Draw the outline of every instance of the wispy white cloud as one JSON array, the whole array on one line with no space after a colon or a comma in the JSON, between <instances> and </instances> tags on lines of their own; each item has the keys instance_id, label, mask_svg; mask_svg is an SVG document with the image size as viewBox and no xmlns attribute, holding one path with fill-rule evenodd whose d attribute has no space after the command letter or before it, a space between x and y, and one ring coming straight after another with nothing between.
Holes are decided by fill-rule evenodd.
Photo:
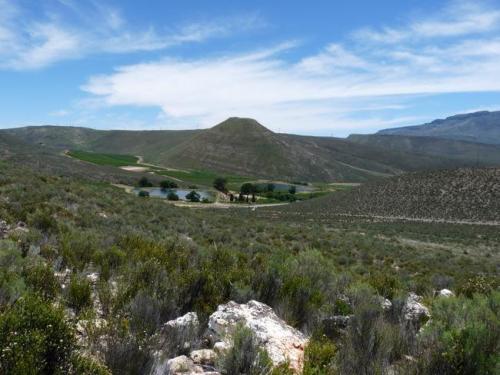
<instances>
[{"instance_id":1,"label":"wispy white cloud","mask_svg":"<svg viewBox=\"0 0 500 375\"><path fill-rule=\"evenodd\" d=\"M402 27L390 27L386 26L379 29L367 28L355 31L353 34L358 40L366 42L385 43L398 43L410 40L416 40L430 38L441 38L458 37L466 35L481 34L497 31L500 27L500 9L491 8L480 1L460 0L456 0L451 2L445 9L437 15L422 19L413 20Z\"/></svg>"},{"instance_id":2,"label":"wispy white cloud","mask_svg":"<svg viewBox=\"0 0 500 375\"><path fill-rule=\"evenodd\" d=\"M257 14L250 14L206 22L191 23L173 27L160 31L151 26L141 30L131 26L117 9L104 5L99 2L82 3L69 0L59 0L60 7L47 10L44 16L34 19L26 15L27 10L5 0L0 0L0 64L0 68L21 70L41 68L61 60L74 59L97 53L127 53L159 50L185 43L201 42L209 38L225 36L232 32L246 30L264 25Z\"/></svg>"},{"instance_id":3,"label":"wispy white cloud","mask_svg":"<svg viewBox=\"0 0 500 375\"><path fill-rule=\"evenodd\" d=\"M437 21L438 17L431 16L393 30L392 38L403 38L418 30L422 38L409 39L393 45L384 39L359 40L359 34L346 42L331 43L316 54L292 61L284 56L287 50L298 47L296 43L285 43L268 49L233 55L194 59L167 58L145 63L120 67L110 74L91 77L82 89L107 106L129 106L160 107L165 115L164 121L174 126L181 124L210 126L227 117L237 115L257 118L275 130L299 131L305 128L343 130L347 123L353 131L364 130L370 122L373 127L395 125L392 119L385 119L372 113L360 119L355 115L365 111L401 109L400 99L407 96L466 92L500 91L500 34L495 31L500 21L492 22L500 10L475 7L472 14L463 12L463 19L459 18L460 12L447 8L445 13L452 16L455 25L468 25L471 19L481 19L480 9L487 13L486 20L476 28L463 26L459 36L441 30L433 36L423 31L425 26ZM413 117L395 115L400 124L407 124ZM468 5L463 2L453 4L462 8ZM487 29L488 33L484 35L477 34ZM443 38L448 38L446 43L442 43Z\"/></svg>"}]
</instances>

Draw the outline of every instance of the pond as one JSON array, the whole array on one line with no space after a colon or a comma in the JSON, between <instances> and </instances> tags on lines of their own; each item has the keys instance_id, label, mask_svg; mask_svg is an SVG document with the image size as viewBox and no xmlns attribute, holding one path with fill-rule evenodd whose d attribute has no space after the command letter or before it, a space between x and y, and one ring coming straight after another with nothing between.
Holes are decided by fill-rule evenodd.
<instances>
[{"instance_id":1,"label":"pond","mask_svg":"<svg viewBox=\"0 0 500 375\"><path fill-rule=\"evenodd\" d=\"M135 188L134 191L135 194L138 195L140 191L146 191L150 193L150 197L166 199L169 193L172 192L176 193L180 200L186 200L186 196L193 190L185 189L166 189L166 190L159 188ZM200 196L200 200L206 199L213 200L213 195L210 191L195 190Z\"/></svg>"}]
</instances>

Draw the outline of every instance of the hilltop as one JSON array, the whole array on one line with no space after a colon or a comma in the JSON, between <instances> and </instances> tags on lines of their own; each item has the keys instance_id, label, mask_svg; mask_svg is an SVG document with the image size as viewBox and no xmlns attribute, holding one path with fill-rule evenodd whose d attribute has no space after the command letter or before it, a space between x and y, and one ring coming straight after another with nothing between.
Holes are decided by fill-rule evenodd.
<instances>
[{"instance_id":1,"label":"hilltop","mask_svg":"<svg viewBox=\"0 0 500 375\"><path fill-rule=\"evenodd\" d=\"M163 155L162 162L187 168L197 168L249 175L255 175L266 178L281 178L326 181L335 179L346 180L364 180L386 174L398 173L402 170L377 160L376 156L372 162L363 155L359 155L366 147L353 148L347 141L338 139L327 139L279 134L273 132L252 119L232 118L200 133Z\"/></svg>"},{"instance_id":2,"label":"hilltop","mask_svg":"<svg viewBox=\"0 0 500 375\"><path fill-rule=\"evenodd\" d=\"M469 141L491 144L500 144L500 111L493 112L485 111L457 115L442 119L435 120L427 124L380 130L377 134L384 135L424 136Z\"/></svg>"}]
</instances>

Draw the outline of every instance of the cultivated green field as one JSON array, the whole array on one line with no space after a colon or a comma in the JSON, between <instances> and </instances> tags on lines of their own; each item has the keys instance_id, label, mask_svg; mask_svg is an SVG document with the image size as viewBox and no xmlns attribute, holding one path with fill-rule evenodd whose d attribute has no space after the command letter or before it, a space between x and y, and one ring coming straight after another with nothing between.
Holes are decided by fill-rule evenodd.
<instances>
[{"instance_id":1,"label":"cultivated green field","mask_svg":"<svg viewBox=\"0 0 500 375\"><path fill-rule=\"evenodd\" d=\"M132 155L114 154L98 153L83 151L76 150L72 150L67 153L67 155L72 157L78 159L100 165L116 166L117 167L133 165L137 164L138 158Z\"/></svg>"},{"instance_id":2,"label":"cultivated green field","mask_svg":"<svg viewBox=\"0 0 500 375\"><path fill-rule=\"evenodd\" d=\"M166 176L181 180L189 184L200 186L207 186L211 187L215 178L216 178L222 175L210 171L196 170L162 170L157 172L160 175ZM238 190L243 183L255 180L250 177L246 177L234 175L226 175L222 174L228 181L228 186L230 190Z\"/></svg>"}]
</instances>

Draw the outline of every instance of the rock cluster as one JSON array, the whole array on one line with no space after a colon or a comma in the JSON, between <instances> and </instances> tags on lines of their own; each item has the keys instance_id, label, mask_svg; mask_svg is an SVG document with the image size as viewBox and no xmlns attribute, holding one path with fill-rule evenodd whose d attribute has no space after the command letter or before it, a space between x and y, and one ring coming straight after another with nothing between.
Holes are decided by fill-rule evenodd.
<instances>
[{"instance_id":1,"label":"rock cluster","mask_svg":"<svg viewBox=\"0 0 500 375\"><path fill-rule=\"evenodd\" d=\"M415 324L415 326L419 327L427 321L430 317L430 313L427 307L422 304L422 297L417 295L414 293L409 293L404 305L403 310L404 319L409 322Z\"/></svg>"},{"instance_id":2,"label":"rock cluster","mask_svg":"<svg viewBox=\"0 0 500 375\"><path fill-rule=\"evenodd\" d=\"M11 235L10 234L27 232L28 231L27 227L25 223L20 221L14 226L9 225L6 221L2 220L0 220L0 239L4 239Z\"/></svg>"},{"instance_id":3,"label":"rock cluster","mask_svg":"<svg viewBox=\"0 0 500 375\"><path fill-rule=\"evenodd\" d=\"M246 304L239 304L232 301L218 307L217 311L210 316L206 333L209 338L208 342L214 342L210 348L191 350L193 332L199 330L199 322L195 313L189 313L179 318L168 322L163 326L159 336L164 337L163 346L157 351L151 373L156 375L193 374L203 373L207 375L219 374L215 367L218 358L229 349L232 342L232 336L239 325L243 325L251 330L259 345L265 348L272 362L276 366L287 362L293 371L299 374L302 370L304 358L304 348L308 341L307 337L299 331L288 325L276 315L272 308L262 303L255 301L250 301ZM172 336L177 337L176 341L182 345L182 349L190 349L189 356L185 355L164 359L162 354L170 349L164 346L172 340Z\"/></svg>"},{"instance_id":4,"label":"rock cluster","mask_svg":"<svg viewBox=\"0 0 500 375\"><path fill-rule=\"evenodd\" d=\"M308 341L307 337L299 331L288 325L276 315L272 308L262 303L253 300L245 304L238 304L232 301L224 305L220 305L215 313L210 316L209 323L209 329L215 333L224 343L231 336L238 324L242 324L252 331L260 345L264 347L274 365L279 365L288 362L291 368L297 371L302 369L304 357L304 348Z\"/></svg>"},{"instance_id":5,"label":"rock cluster","mask_svg":"<svg viewBox=\"0 0 500 375\"><path fill-rule=\"evenodd\" d=\"M276 315L272 308L262 303L252 300L245 304L240 304L231 301L218 307L216 311L209 317L208 326L205 330L206 343L205 348L194 350L201 343L195 339L202 332L196 313L191 312L165 324L158 335L160 344L151 370L152 375L181 375L193 374L220 375L216 368L219 358L231 348L232 339L237 327L243 326L251 330L259 346L266 350L274 366L287 363L294 373L302 373L304 358L304 349L308 342L308 338L301 332L288 325ZM409 323L419 328L431 317L428 308L422 304L422 297L411 292L406 299L402 310L403 318ZM334 330L342 332L349 326L352 316L332 316L324 320L324 324ZM392 302L386 299L380 298L381 309L388 310L392 309ZM447 297L449 291L443 291L439 294ZM171 353L184 353L184 355L172 356ZM174 342L176 347L171 348Z\"/></svg>"}]
</instances>

